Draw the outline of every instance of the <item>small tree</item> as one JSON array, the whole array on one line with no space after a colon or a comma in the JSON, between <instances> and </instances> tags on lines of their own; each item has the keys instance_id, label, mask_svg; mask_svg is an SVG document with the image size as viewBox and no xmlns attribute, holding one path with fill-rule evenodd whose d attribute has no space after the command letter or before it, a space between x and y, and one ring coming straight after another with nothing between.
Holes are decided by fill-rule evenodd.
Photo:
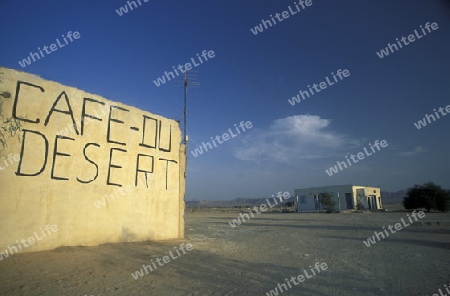
<instances>
[{"instance_id":1,"label":"small tree","mask_svg":"<svg viewBox=\"0 0 450 296\"><path fill-rule=\"evenodd\" d=\"M319 194L319 200L322 205L328 210L326 211L330 211L334 210L335 205L335 201L333 199L331 194L327 192L324 192Z\"/></svg>"},{"instance_id":2,"label":"small tree","mask_svg":"<svg viewBox=\"0 0 450 296\"><path fill-rule=\"evenodd\" d=\"M293 207L294 205L294 201L289 201L291 202L286 202L286 206L289 207Z\"/></svg>"},{"instance_id":3,"label":"small tree","mask_svg":"<svg viewBox=\"0 0 450 296\"><path fill-rule=\"evenodd\" d=\"M403 201L403 206L407 209L425 208L428 212L432 209L437 210L442 212L446 212L450 210L450 192L445 190L441 188L441 186L437 185L432 182L428 182L421 185L416 185L413 187L408 189L407 194Z\"/></svg>"},{"instance_id":4,"label":"small tree","mask_svg":"<svg viewBox=\"0 0 450 296\"><path fill-rule=\"evenodd\" d=\"M413 187L408 189L406 198L404 196L403 204L405 208L405 209L409 209L424 208L429 212L431 208L432 203L432 199L430 198L429 193L424 190L423 185L416 185Z\"/></svg>"},{"instance_id":5,"label":"small tree","mask_svg":"<svg viewBox=\"0 0 450 296\"><path fill-rule=\"evenodd\" d=\"M434 193L434 197L432 201L432 209L434 209L441 212L448 212L450 209L450 196L449 191L447 191L443 189L439 186L432 183L431 183L433 187L430 186L432 189Z\"/></svg>"}]
</instances>

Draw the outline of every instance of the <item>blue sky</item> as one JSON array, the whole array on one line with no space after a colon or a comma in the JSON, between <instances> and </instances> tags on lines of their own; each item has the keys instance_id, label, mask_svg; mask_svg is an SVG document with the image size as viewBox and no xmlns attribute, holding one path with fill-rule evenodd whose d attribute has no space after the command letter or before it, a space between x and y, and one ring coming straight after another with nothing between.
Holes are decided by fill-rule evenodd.
<instances>
[{"instance_id":1,"label":"blue sky","mask_svg":"<svg viewBox=\"0 0 450 296\"><path fill-rule=\"evenodd\" d=\"M395 191L430 180L450 189L449 127L450 116L444 117L418 130L413 124L437 108L450 105L449 75L450 63L450 1L440 0L316 1L309 7L257 35L249 31L271 15L294 6L294 1L208 1L204 0L176 1L141 0L142 5L120 16L115 12L127 1L58 1L54 0L26 1L1 0L0 34L3 44L0 49L0 65L28 72L164 116L180 120L183 107L182 88L173 80L157 88L153 81L179 64L184 64L204 50L214 50L215 57L195 68L201 87L188 90L188 119L189 151L243 121L252 121L253 128L197 157L189 153L187 179L187 199L229 199L237 197L266 197L281 191L293 192L294 188L350 183L379 186L385 191ZM80 31L81 38L22 69L18 62L40 47L51 44L57 38L69 31ZM349 69L350 76L294 106L287 101L313 83L319 83L339 69ZM375 54L397 38L412 34L427 22L438 22L438 29L382 59ZM351 154L356 154L375 141L385 139L388 147L329 177L324 171Z\"/></svg>"}]
</instances>

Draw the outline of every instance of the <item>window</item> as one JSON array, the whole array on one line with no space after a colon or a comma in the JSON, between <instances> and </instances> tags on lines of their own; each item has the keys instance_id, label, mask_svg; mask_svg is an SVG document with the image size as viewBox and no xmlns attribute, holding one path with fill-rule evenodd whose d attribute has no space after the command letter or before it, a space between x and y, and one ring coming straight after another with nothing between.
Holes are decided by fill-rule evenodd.
<instances>
[{"instance_id":1,"label":"window","mask_svg":"<svg viewBox=\"0 0 450 296\"><path fill-rule=\"evenodd\" d=\"M301 201L301 204L306 204L306 196L302 196L300 197Z\"/></svg>"}]
</instances>

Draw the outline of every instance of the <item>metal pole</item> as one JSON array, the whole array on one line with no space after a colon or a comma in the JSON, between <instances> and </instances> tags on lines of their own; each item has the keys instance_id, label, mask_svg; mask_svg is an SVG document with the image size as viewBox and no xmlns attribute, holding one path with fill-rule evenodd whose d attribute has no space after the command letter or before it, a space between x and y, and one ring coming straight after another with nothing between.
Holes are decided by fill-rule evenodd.
<instances>
[{"instance_id":1,"label":"metal pole","mask_svg":"<svg viewBox=\"0 0 450 296\"><path fill-rule=\"evenodd\" d=\"M186 145L187 141L187 125L186 127L187 122L186 118L187 108L187 95L188 77L188 71L185 71L184 85L184 136L183 141Z\"/></svg>"},{"instance_id":2,"label":"metal pole","mask_svg":"<svg viewBox=\"0 0 450 296\"><path fill-rule=\"evenodd\" d=\"M340 194L339 190L337 194L338 194L338 201L339 211L341 211L340 195Z\"/></svg>"}]
</instances>

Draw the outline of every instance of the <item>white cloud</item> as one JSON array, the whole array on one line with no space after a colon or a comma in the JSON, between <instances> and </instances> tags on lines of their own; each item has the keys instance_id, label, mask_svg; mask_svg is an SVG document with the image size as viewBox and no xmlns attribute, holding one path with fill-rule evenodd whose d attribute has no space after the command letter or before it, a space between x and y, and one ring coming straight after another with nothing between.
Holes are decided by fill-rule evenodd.
<instances>
[{"instance_id":1,"label":"white cloud","mask_svg":"<svg viewBox=\"0 0 450 296\"><path fill-rule=\"evenodd\" d=\"M234 152L235 157L242 160L265 161L271 161L283 163L295 163L303 159L316 159L334 156L342 156L351 149L360 145L360 141L346 137L335 132L327 130L332 122L328 119L323 119L318 116L312 115L295 115L284 118L275 120L270 126L268 130L255 129L246 135L238 147Z\"/></svg>"},{"instance_id":2,"label":"white cloud","mask_svg":"<svg viewBox=\"0 0 450 296\"><path fill-rule=\"evenodd\" d=\"M420 146L418 146L413 149L415 150L404 152L398 153L398 155L406 157L411 157L423 152L427 150L426 149Z\"/></svg>"}]
</instances>

